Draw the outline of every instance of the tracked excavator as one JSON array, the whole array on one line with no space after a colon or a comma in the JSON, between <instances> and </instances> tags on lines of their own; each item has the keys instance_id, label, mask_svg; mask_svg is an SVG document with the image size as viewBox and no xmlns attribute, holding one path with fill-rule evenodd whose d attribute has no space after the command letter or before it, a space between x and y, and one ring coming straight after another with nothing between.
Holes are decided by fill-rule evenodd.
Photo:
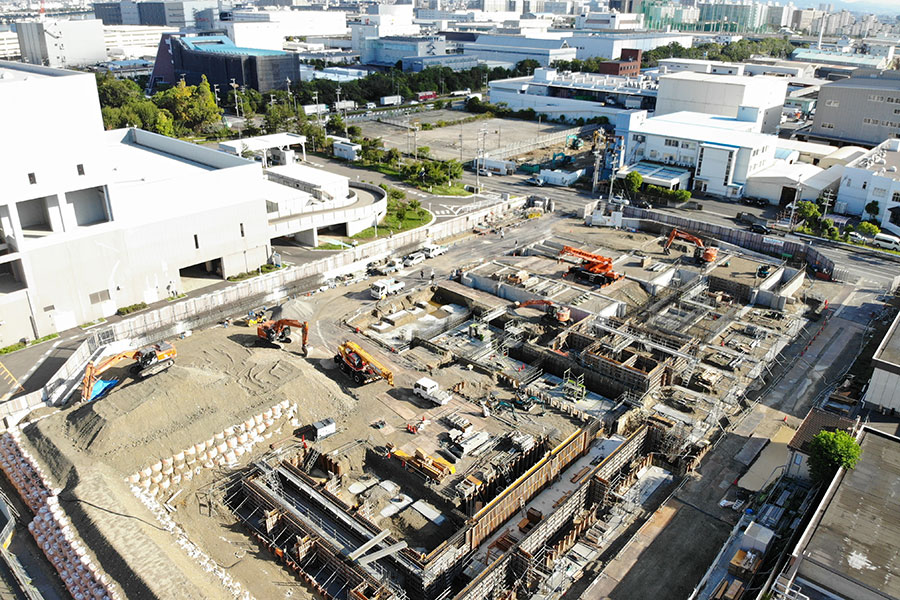
<instances>
[{"instance_id":1,"label":"tracked excavator","mask_svg":"<svg viewBox=\"0 0 900 600\"><path fill-rule=\"evenodd\" d=\"M540 299L536 299L514 304L516 308L522 308L530 306L546 306L545 317L559 325L570 325L571 315L569 308L553 302L549 300Z\"/></svg>"},{"instance_id":2,"label":"tracked excavator","mask_svg":"<svg viewBox=\"0 0 900 600\"><path fill-rule=\"evenodd\" d=\"M621 279L623 275L613 270L612 265L612 259L568 246L564 246L559 254L560 257L568 255L581 259L583 261L581 265L573 266L568 270L572 274L577 278L592 284L603 286L607 285Z\"/></svg>"},{"instance_id":3,"label":"tracked excavator","mask_svg":"<svg viewBox=\"0 0 900 600\"><path fill-rule=\"evenodd\" d=\"M392 372L385 367L376 359L354 342L346 341L338 346L338 352L334 357L335 363L339 365L340 369L357 383L362 384L384 379L393 387L394 379Z\"/></svg>"},{"instance_id":4,"label":"tracked excavator","mask_svg":"<svg viewBox=\"0 0 900 600\"><path fill-rule=\"evenodd\" d=\"M308 345L309 323L290 319L283 319L275 321L271 320L260 323L257 328L257 337L273 345L284 344L292 343L291 332L292 334L291 326L302 331L301 344L301 352L304 357L308 355Z\"/></svg>"},{"instance_id":5,"label":"tracked excavator","mask_svg":"<svg viewBox=\"0 0 900 600\"><path fill-rule=\"evenodd\" d=\"M715 261L718 255L718 248L706 246L702 240L698 237L678 230L673 228L664 245L663 250L665 254L669 254L671 246L675 239L679 239L693 243L695 247L694 257L698 263L711 263Z\"/></svg>"},{"instance_id":6,"label":"tracked excavator","mask_svg":"<svg viewBox=\"0 0 900 600\"><path fill-rule=\"evenodd\" d=\"M94 387L102 374L123 360L130 359L136 361L129 369L130 374L137 378L142 379L158 373L167 369L173 365L177 352L174 346L167 342L160 342L134 350L125 351L105 359L98 363L90 362L85 369L82 384L81 399L86 402L94 398Z\"/></svg>"}]
</instances>

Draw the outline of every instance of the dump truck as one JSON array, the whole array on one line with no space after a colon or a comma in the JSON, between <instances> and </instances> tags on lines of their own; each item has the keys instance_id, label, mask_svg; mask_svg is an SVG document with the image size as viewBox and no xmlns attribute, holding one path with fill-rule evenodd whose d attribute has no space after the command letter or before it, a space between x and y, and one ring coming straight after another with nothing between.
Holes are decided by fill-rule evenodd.
<instances>
[{"instance_id":1,"label":"dump truck","mask_svg":"<svg viewBox=\"0 0 900 600\"><path fill-rule=\"evenodd\" d=\"M372 298L378 299L382 299L388 296L400 293L405 288L405 283L392 278L388 279L382 279L374 282L370 288L370 294Z\"/></svg>"}]
</instances>

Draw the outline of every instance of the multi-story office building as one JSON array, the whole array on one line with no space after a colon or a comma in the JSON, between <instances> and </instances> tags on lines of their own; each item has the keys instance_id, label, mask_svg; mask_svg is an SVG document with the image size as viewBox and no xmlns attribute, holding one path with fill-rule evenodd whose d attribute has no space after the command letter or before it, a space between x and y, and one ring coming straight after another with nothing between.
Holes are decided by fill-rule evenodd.
<instances>
[{"instance_id":1,"label":"multi-story office building","mask_svg":"<svg viewBox=\"0 0 900 600\"><path fill-rule=\"evenodd\" d=\"M120 0L122 1L104 2L97 2L93 4L93 10L95 18L102 20L104 25L142 25L138 8L138 3L131 0Z\"/></svg>"},{"instance_id":2,"label":"multi-story office building","mask_svg":"<svg viewBox=\"0 0 900 600\"><path fill-rule=\"evenodd\" d=\"M283 50L286 37L305 38L311 36L344 36L347 32L346 13L341 11L301 10L264 10L260 11L234 10L219 25L225 28L227 34L237 46L274 50Z\"/></svg>"},{"instance_id":3,"label":"multi-story office building","mask_svg":"<svg viewBox=\"0 0 900 600\"><path fill-rule=\"evenodd\" d=\"M103 25L99 19L88 20L45 20L18 22L16 28L21 57L23 62L54 67L68 67L92 65L106 60Z\"/></svg>"},{"instance_id":4,"label":"multi-story office building","mask_svg":"<svg viewBox=\"0 0 900 600\"><path fill-rule=\"evenodd\" d=\"M877 202L878 212L875 217L883 231L889 234L900 236L900 139L893 138L885 141L866 153L846 165L837 195L836 208L847 214L868 216L864 208L872 202Z\"/></svg>"},{"instance_id":5,"label":"multi-story office building","mask_svg":"<svg viewBox=\"0 0 900 600\"><path fill-rule=\"evenodd\" d=\"M734 2L711 3L705 2L698 5L700 13L699 21L707 23L713 23L736 27L737 31L757 31L763 29L767 22L767 5L757 2L738 3Z\"/></svg>"},{"instance_id":6,"label":"multi-story office building","mask_svg":"<svg viewBox=\"0 0 900 600\"><path fill-rule=\"evenodd\" d=\"M900 72L859 69L850 77L823 85L820 90L813 124L808 135L809 139L824 140L871 147L889 138L900 137Z\"/></svg>"},{"instance_id":7,"label":"multi-story office building","mask_svg":"<svg viewBox=\"0 0 900 600\"><path fill-rule=\"evenodd\" d=\"M748 178L775 164L777 137L754 132L755 122L691 112L681 112L649 118L644 110L621 114L616 122L616 134L622 136L624 144L623 160L626 165L647 161L691 169L693 173L692 188L700 192L731 198L741 197Z\"/></svg>"}]
</instances>

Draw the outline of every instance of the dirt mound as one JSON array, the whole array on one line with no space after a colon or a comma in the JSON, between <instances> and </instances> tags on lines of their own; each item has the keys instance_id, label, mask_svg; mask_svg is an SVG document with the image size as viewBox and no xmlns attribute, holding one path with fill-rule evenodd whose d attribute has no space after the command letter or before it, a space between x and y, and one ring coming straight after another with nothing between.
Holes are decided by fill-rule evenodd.
<instances>
[{"instance_id":1,"label":"dirt mound","mask_svg":"<svg viewBox=\"0 0 900 600\"><path fill-rule=\"evenodd\" d=\"M306 321L311 320L316 311L316 303L307 299L295 298L297 299L290 300L279 306L274 307L271 314L273 320L286 319L295 319L301 321Z\"/></svg>"}]
</instances>

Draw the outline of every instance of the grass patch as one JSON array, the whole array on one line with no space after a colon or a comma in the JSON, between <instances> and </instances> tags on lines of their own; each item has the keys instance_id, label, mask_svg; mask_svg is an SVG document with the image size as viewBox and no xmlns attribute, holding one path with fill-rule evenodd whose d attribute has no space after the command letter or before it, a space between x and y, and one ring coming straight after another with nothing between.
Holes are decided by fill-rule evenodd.
<instances>
[{"instance_id":1,"label":"grass patch","mask_svg":"<svg viewBox=\"0 0 900 600\"><path fill-rule=\"evenodd\" d=\"M227 281L232 282L237 282L249 279L260 275L259 271L253 271L251 272L245 272L235 275L227 277Z\"/></svg>"},{"instance_id":2,"label":"grass patch","mask_svg":"<svg viewBox=\"0 0 900 600\"><path fill-rule=\"evenodd\" d=\"M185 293L181 293L174 296L170 296L165 299L170 302L173 301L186 297L188 295Z\"/></svg>"},{"instance_id":3,"label":"grass patch","mask_svg":"<svg viewBox=\"0 0 900 600\"><path fill-rule=\"evenodd\" d=\"M118 308L116 312L118 315L123 316L138 311L148 308L147 303L142 302Z\"/></svg>"},{"instance_id":4,"label":"grass patch","mask_svg":"<svg viewBox=\"0 0 900 600\"><path fill-rule=\"evenodd\" d=\"M11 353L22 349L26 347L26 344L23 342L19 342L0 349L0 355L10 354Z\"/></svg>"},{"instance_id":5,"label":"grass patch","mask_svg":"<svg viewBox=\"0 0 900 600\"><path fill-rule=\"evenodd\" d=\"M341 250L345 249L345 246L340 244L334 243L326 243L318 245L313 250Z\"/></svg>"},{"instance_id":6,"label":"grass patch","mask_svg":"<svg viewBox=\"0 0 900 600\"><path fill-rule=\"evenodd\" d=\"M49 335L39 338L28 343L29 346L33 346L59 337L59 333L54 333Z\"/></svg>"},{"instance_id":7,"label":"grass patch","mask_svg":"<svg viewBox=\"0 0 900 600\"><path fill-rule=\"evenodd\" d=\"M95 320L80 325L78 326L82 329L87 329L96 325L107 322L105 321L107 320L103 318Z\"/></svg>"},{"instance_id":8,"label":"grass patch","mask_svg":"<svg viewBox=\"0 0 900 600\"><path fill-rule=\"evenodd\" d=\"M379 237L383 237L391 233L398 233L422 226L430 222L432 217L430 212L425 209L419 209L421 212L408 211L402 220L398 219L397 214L389 208L386 217L379 223L378 228ZM370 227L352 236L353 239L370 239L375 238L375 227Z\"/></svg>"},{"instance_id":9,"label":"grass patch","mask_svg":"<svg viewBox=\"0 0 900 600\"><path fill-rule=\"evenodd\" d=\"M464 189L463 185L459 184L447 185L433 186L430 188L430 192L435 195L446 196L471 196L472 193ZM419 188L422 189L427 191L426 188Z\"/></svg>"}]
</instances>

